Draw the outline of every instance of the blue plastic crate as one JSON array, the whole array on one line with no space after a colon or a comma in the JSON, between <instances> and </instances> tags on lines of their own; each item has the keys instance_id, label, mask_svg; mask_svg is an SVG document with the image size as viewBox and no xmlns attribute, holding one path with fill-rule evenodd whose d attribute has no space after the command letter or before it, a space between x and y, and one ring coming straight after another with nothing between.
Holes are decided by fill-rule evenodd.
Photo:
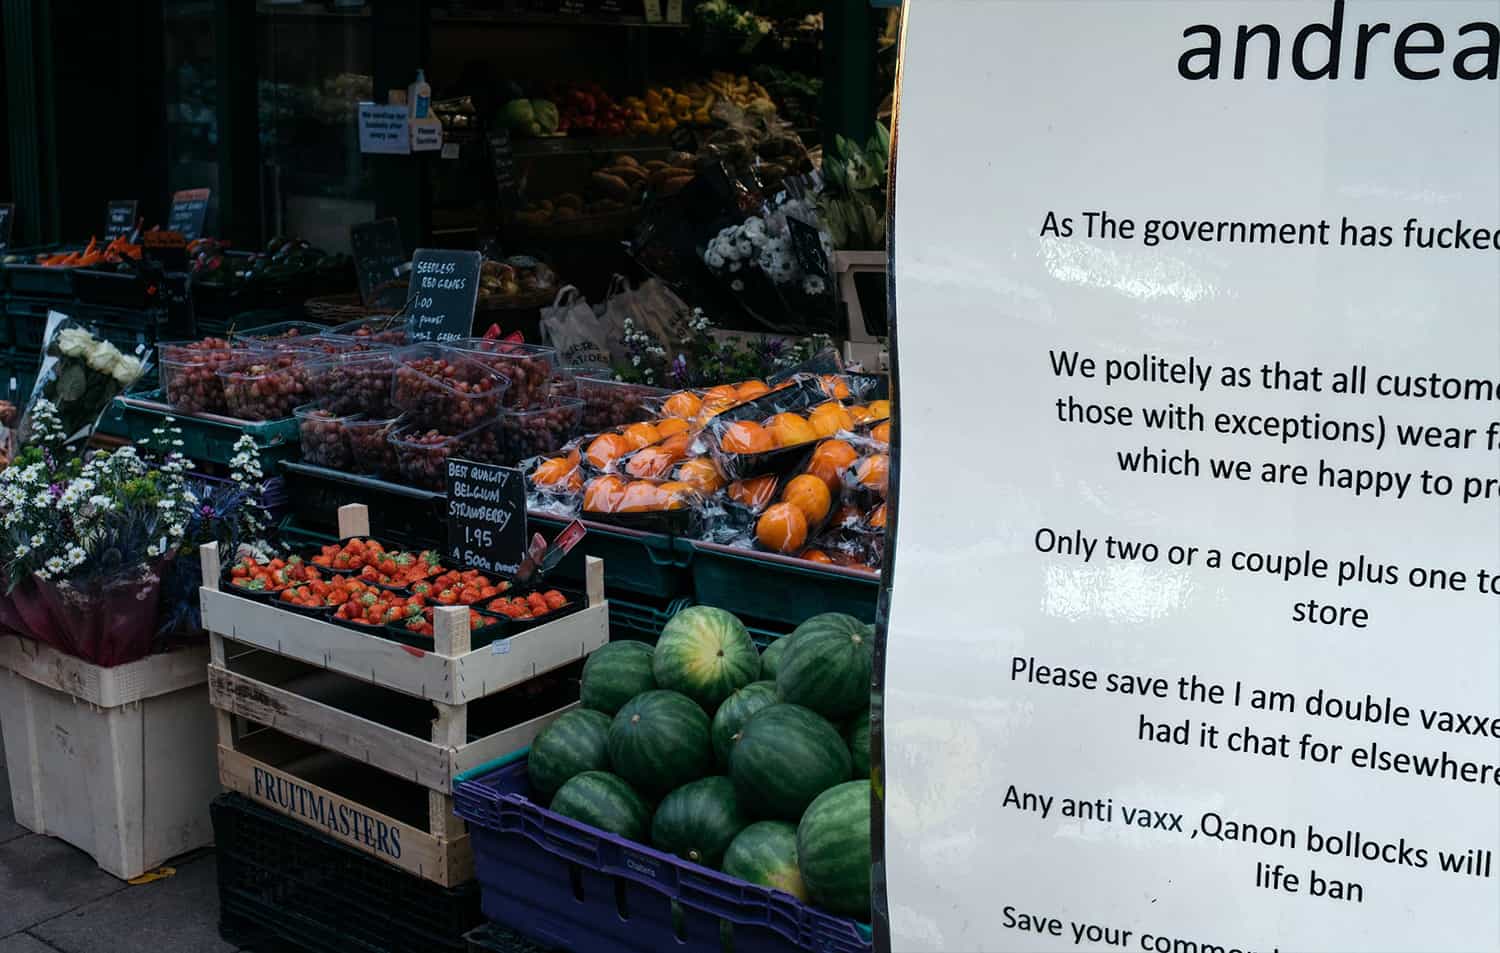
<instances>
[{"instance_id":1,"label":"blue plastic crate","mask_svg":"<svg viewBox=\"0 0 1500 953\"><path fill-rule=\"evenodd\" d=\"M867 926L813 909L790 895L747 883L559 815L532 801L524 751L481 774L460 775L455 784L455 812L468 822L485 916L544 944L588 953L659 953L664 950L698 953L866 953L873 947Z\"/></svg>"}]
</instances>

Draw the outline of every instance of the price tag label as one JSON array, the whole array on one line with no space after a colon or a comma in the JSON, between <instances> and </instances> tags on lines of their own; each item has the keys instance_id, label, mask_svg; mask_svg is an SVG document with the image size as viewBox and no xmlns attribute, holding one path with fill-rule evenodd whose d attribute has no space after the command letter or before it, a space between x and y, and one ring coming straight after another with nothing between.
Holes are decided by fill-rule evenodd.
<instances>
[{"instance_id":1,"label":"price tag label","mask_svg":"<svg viewBox=\"0 0 1500 953\"><path fill-rule=\"evenodd\" d=\"M0 251L3 251L9 247L13 226L15 205L11 203L0 204Z\"/></svg>"},{"instance_id":2,"label":"price tag label","mask_svg":"<svg viewBox=\"0 0 1500 953\"><path fill-rule=\"evenodd\" d=\"M415 152L428 151L437 151L442 148L444 139L442 122L434 117L423 120L413 120L412 125L412 133L411 150Z\"/></svg>"},{"instance_id":3,"label":"price tag label","mask_svg":"<svg viewBox=\"0 0 1500 953\"><path fill-rule=\"evenodd\" d=\"M446 556L453 563L487 572L514 576L520 567L526 541L526 506L524 477L518 469L450 458L446 461L447 531L448 544Z\"/></svg>"},{"instance_id":4,"label":"price tag label","mask_svg":"<svg viewBox=\"0 0 1500 953\"><path fill-rule=\"evenodd\" d=\"M476 306L481 255L476 251L418 249L414 255L407 304L409 334L413 342L448 341L469 336Z\"/></svg>"},{"instance_id":5,"label":"price tag label","mask_svg":"<svg viewBox=\"0 0 1500 953\"><path fill-rule=\"evenodd\" d=\"M362 301L367 305L375 304L382 290L398 282L401 268L408 260L403 244L398 220L393 217L350 226L351 249L355 264L358 286Z\"/></svg>"},{"instance_id":6,"label":"price tag label","mask_svg":"<svg viewBox=\"0 0 1500 953\"><path fill-rule=\"evenodd\" d=\"M189 243L203 236L211 191L206 188L176 191L172 198L166 230L180 233Z\"/></svg>"},{"instance_id":7,"label":"price tag label","mask_svg":"<svg viewBox=\"0 0 1500 953\"><path fill-rule=\"evenodd\" d=\"M409 154L411 150L410 126L406 105L383 105L370 102L361 102L358 106L358 128L360 152L370 154Z\"/></svg>"},{"instance_id":8,"label":"price tag label","mask_svg":"<svg viewBox=\"0 0 1500 953\"><path fill-rule=\"evenodd\" d=\"M133 233L136 224L138 204L136 199L128 200L112 200L107 203L106 218L103 234L106 242L122 237L127 237Z\"/></svg>"}]
</instances>

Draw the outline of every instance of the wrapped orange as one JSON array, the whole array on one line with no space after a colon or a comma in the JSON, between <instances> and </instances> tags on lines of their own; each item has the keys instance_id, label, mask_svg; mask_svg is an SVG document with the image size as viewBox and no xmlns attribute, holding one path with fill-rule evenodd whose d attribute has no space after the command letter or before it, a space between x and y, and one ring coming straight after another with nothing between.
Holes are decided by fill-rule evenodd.
<instances>
[{"instance_id":1,"label":"wrapped orange","mask_svg":"<svg viewBox=\"0 0 1500 953\"><path fill-rule=\"evenodd\" d=\"M775 552L790 554L802 549L806 541L808 529L807 522L801 510L790 503L782 502L768 507L758 520L756 526L756 538L762 546Z\"/></svg>"},{"instance_id":2,"label":"wrapped orange","mask_svg":"<svg viewBox=\"0 0 1500 953\"><path fill-rule=\"evenodd\" d=\"M585 454L591 465L598 469L604 469L633 448L629 440L620 433L605 433L595 438L589 445Z\"/></svg>"},{"instance_id":3,"label":"wrapped orange","mask_svg":"<svg viewBox=\"0 0 1500 953\"><path fill-rule=\"evenodd\" d=\"M654 425L646 422L640 422L629 425L620 433L627 442L632 450L637 450L654 444L661 440L662 436Z\"/></svg>"},{"instance_id":4,"label":"wrapped orange","mask_svg":"<svg viewBox=\"0 0 1500 953\"><path fill-rule=\"evenodd\" d=\"M766 421L764 429L770 432L778 447L786 447L808 442L817 439L818 435L806 419L795 413L786 412L775 415Z\"/></svg>"},{"instance_id":5,"label":"wrapped orange","mask_svg":"<svg viewBox=\"0 0 1500 953\"><path fill-rule=\"evenodd\" d=\"M746 420L733 422L724 427L720 436L720 447L725 453L742 454L752 454L761 453L776 449L776 442L772 435L758 423Z\"/></svg>"},{"instance_id":6,"label":"wrapped orange","mask_svg":"<svg viewBox=\"0 0 1500 953\"><path fill-rule=\"evenodd\" d=\"M685 461L677 470L677 479L691 486L704 495L711 495L723 486L725 481L712 460L706 457L702 457Z\"/></svg>"},{"instance_id":7,"label":"wrapped orange","mask_svg":"<svg viewBox=\"0 0 1500 953\"><path fill-rule=\"evenodd\" d=\"M887 454L877 452L859 461L854 470L856 479L861 486L874 490L882 495L886 493L888 487L889 471L889 458Z\"/></svg>"},{"instance_id":8,"label":"wrapped orange","mask_svg":"<svg viewBox=\"0 0 1500 953\"><path fill-rule=\"evenodd\" d=\"M585 488L583 506L584 511L602 513L616 513L626 491L625 481L615 475L606 475L590 481Z\"/></svg>"},{"instance_id":9,"label":"wrapped orange","mask_svg":"<svg viewBox=\"0 0 1500 953\"><path fill-rule=\"evenodd\" d=\"M853 428L854 422L845 408L837 402L827 402L814 408L808 415L808 422L819 436L828 437L840 431L847 431Z\"/></svg>"},{"instance_id":10,"label":"wrapped orange","mask_svg":"<svg viewBox=\"0 0 1500 953\"><path fill-rule=\"evenodd\" d=\"M763 506L771 500L777 481L776 476L768 474L750 479L736 481L729 486L726 492L731 500L755 510Z\"/></svg>"},{"instance_id":11,"label":"wrapped orange","mask_svg":"<svg viewBox=\"0 0 1500 953\"><path fill-rule=\"evenodd\" d=\"M702 402L697 395L689 391L680 391L669 396L663 404L663 413L672 418L681 418L692 419L697 417L702 407Z\"/></svg>"},{"instance_id":12,"label":"wrapped orange","mask_svg":"<svg viewBox=\"0 0 1500 953\"><path fill-rule=\"evenodd\" d=\"M801 474L789 481L783 491L782 500L795 506L801 511L809 525L815 525L821 522L828 514L833 504L829 488L819 476L811 474Z\"/></svg>"}]
</instances>

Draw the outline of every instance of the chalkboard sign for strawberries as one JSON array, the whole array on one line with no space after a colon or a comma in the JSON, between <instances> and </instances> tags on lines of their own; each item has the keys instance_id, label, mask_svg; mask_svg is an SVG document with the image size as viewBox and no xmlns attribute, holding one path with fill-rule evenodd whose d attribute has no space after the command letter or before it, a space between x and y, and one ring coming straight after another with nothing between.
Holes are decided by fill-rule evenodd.
<instances>
[{"instance_id":1,"label":"chalkboard sign for strawberries","mask_svg":"<svg viewBox=\"0 0 1500 953\"><path fill-rule=\"evenodd\" d=\"M486 572L514 575L520 567L526 546L526 498L524 477L518 469L449 458L446 462L445 486L448 548L446 555L452 564L475 568Z\"/></svg>"}]
</instances>

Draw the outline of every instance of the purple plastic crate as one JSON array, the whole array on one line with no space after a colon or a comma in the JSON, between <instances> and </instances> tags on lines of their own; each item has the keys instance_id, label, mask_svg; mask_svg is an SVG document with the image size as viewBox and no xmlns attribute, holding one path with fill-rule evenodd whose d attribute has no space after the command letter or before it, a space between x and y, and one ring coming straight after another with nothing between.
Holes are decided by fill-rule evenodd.
<instances>
[{"instance_id":1,"label":"purple plastic crate","mask_svg":"<svg viewBox=\"0 0 1500 953\"><path fill-rule=\"evenodd\" d=\"M468 822L485 916L537 941L575 951L654 953L669 949L686 953L743 953L869 953L873 946L867 929L852 920L817 911L785 893L747 883L549 811L532 800L526 758L520 757L480 776L458 782L455 791L455 812Z\"/></svg>"}]
</instances>

